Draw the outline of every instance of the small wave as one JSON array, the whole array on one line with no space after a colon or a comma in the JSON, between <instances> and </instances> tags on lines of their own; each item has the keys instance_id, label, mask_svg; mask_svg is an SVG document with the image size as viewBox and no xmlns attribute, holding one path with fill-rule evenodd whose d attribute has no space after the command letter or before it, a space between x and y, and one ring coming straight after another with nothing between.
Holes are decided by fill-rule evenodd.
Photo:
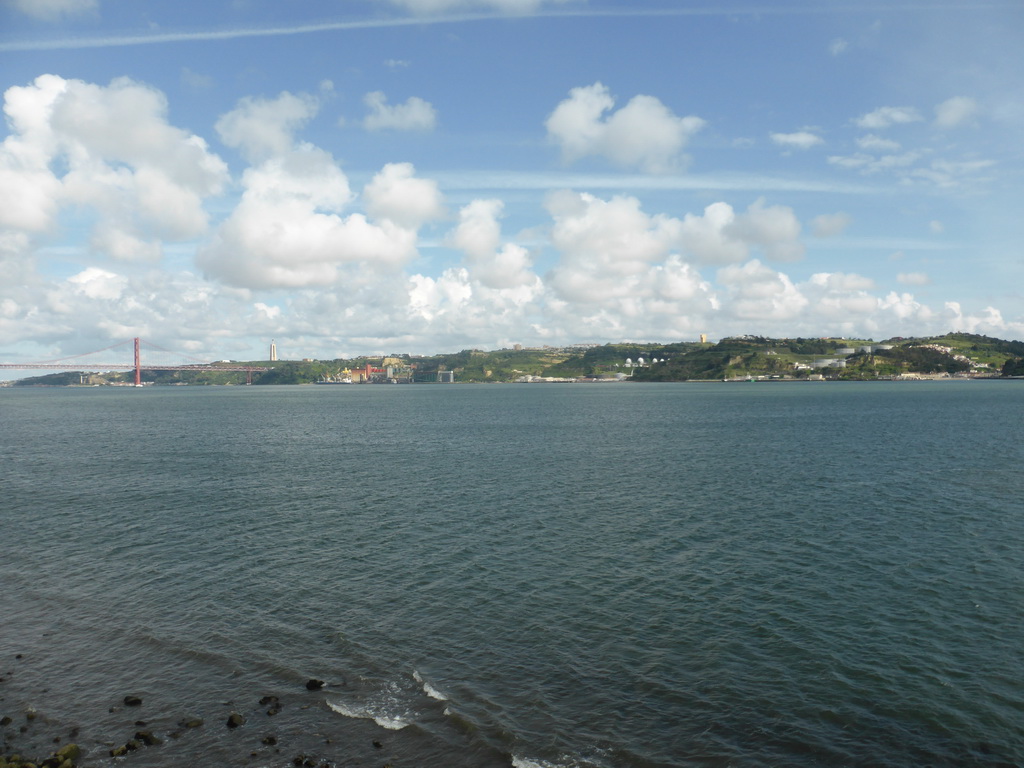
<instances>
[{"instance_id":1,"label":"small wave","mask_svg":"<svg viewBox=\"0 0 1024 768\"><path fill-rule=\"evenodd\" d=\"M512 763L513 768L554 768L551 764L540 761L536 761L516 756L513 756Z\"/></svg>"},{"instance_id":2,"label":"small wave","mask_svg":"<svg viewBox=\"0 0 1024 768\"><path fill-rule=\"evenodd\" d=\"M539 760L535 760L513 755L512 760L512 764L513 768L564 768L563 766L545 761Z\"/></svg>"},{"instance_id":3,"label":"small wave","mask_svg":"<svg viewBox=\"0 0 1024 768\"><path fill-rule=\"evenodd\" d=\"M557 761L553 762L536 758L528 758L517 755L512 755L512 764L513 768L591 768L599 764L581 758L564 756Z\"/></svg>"},{"instance_id":4,"label":"small wave","mask_svg":"<svg viewBox=\"0 0 1024 768\"><path fill-rule=\"evenodd\" d=\"M415 669L413 672L413 677L417 683L419 683L424 693L429 697L439 701L447 701L448 697L422 678L422 677Z\"/></svg>"},{"instance_id":5,"label":"small wave","mask_svg":"<svg viewBox=\"0 0 1024 768\"><path fill-rule=\"evenodd\" d=\"M374 711L368 707L360 708L348 706L344 704L327 701L327 706L338 714L355 719L370 719L383 728L390 730L400 730L411 724L406 720Z\"/></svg>"}]
</instances>

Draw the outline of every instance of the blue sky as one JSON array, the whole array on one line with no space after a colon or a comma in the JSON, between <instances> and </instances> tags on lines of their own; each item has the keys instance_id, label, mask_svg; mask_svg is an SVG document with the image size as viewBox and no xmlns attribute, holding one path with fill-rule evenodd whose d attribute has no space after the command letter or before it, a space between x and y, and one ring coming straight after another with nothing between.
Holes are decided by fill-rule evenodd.
<instances>
[{"instance_id":1,"label":"blue sky","mask_svg":"<svg viewBox=\"0 0 1024 768\"><path fill-rule=\"evenodd\" d=\"M881 339L958 330L1024 339L1024 283L1021 138L1024 130L1024 7L1018 2L670 2L658 0L414 0L174 2L143 0L0 0L0 73L6 122L0 154L0 355L10 361L54 358L137 336L201 359L259 359L273 338L284 358L621 341L672 341L750 333L778 336L841 335Z\"/></svg>"}]
</instances>

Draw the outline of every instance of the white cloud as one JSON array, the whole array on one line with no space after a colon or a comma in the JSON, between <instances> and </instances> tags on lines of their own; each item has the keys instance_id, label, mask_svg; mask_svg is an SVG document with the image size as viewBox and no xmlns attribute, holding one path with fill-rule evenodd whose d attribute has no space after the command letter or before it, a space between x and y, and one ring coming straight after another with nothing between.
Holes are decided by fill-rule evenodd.
<instances>
[{"instance_id":1,"label":"white cloud","mask_svg":"<svg viewBox=\"0 0 1024 768\"><path fill-rule=\"evenodd\" d=\"M280 306L270 306L262 302L256 302L253 306L256 311L262 314L267 318L272 320L277 319L282 317L282 310Z\"/></svg>"},{"instance_id":2,"label":"white cloud","mask_svg":"<svg viewBox=\"0 0 1024 768\"><path fill-rule=\"evenodd\" d=\"M895 124L905 124L919 121L923 119L919 112L913 107L887 107L879 108L856 119L856 123L859 127L870 130L883 129Z\"/></svg>"},{"instance_id":3,"label":"white cloud","mask_svg":"<svg viewBox=\"0 0 1024 768\"><path fill-rule=\"evenodd\" d=\"M110 258L121 261L151 262L159 261L163 253L161 243L153 240L149 241L106 223L102 223L95 228L90 241L90 247L95 252L108 255Z\"/></svg>"},{"instance_id":4,"label":"white cloud","mask_svg":"<svg viewBox=\"0 0 1024 768\"><path fill-rule=\"evenodd\" d=\"M204 140L167 123L167 103L162 92L124 77L115 80L107 87L45 74L26 87L11 87L4 95L10 133L0 147L0 225L24 232L42 233L52 228L60 211L72 206L93 212L96 222L91 241L94 249L116 258L151 260L160 256L162 240L184 240L203 235L209 223L203 200L220 193L227 178L226 164L210 152Z\"/></svg>"},{"instance_id":5,"label":"white cloud","mask_svg":"<svg viewBox=\"0 0 1024 768\"><path fill-rule=\"evenodd\" d=\"M26 14L45 21L54 21L66 16L79 15L96 11L98 7L98 0L6 0L6 2L16 9Z\"/></svg>"},{"instance_id":6,"label":"white cloud","mask_svg":"<svg viewBox=\"0 0 1024 768\"><path fill-rule=\"evenodd\" d=\"M245 171L242 182L245 189L241 201L219 229L212 243L201 250L196 261L206 272L230 285L253 288L332 286L344 275L339 267L356 261L370 270L391 269L412 259L416 253L416 231L386 219L373 225L361 214L339 215L352 198L347 179L327 152L304 144Z\"/></svg>"},{"instance_id":7,"label":"white cloud","mask_svg":"<svg viewBox=\"0 0 1024 768\"><path fill-rule=\"evenodd\" d=\"M405 228L416 229L428 221L441 218L445 214L441 194L436 181L415 177L415 170L411 163L389 163L379 172L366 187L363 194L367 211L372 217L391 221Z\"/></svg>"},{"instance_id":8,"label":"white cloud","mask_svg":"<svg viewBox=\"0 0 1024 768\"><path fill-rule=\"evenodd\" d=\"M856 138L856 143L859 148L867 152L897 152L901 147L899 142L872 134Z\"/></svg>"},{"instance_id":9,"label":"white cloud","mask_svg":"<svg viewBox=\"0 0 1024 768\"><path fill-rule=\"evenodd\" d=\"M679 241L685 252L700 262L708 264L720 264L738 262L748 258L750 247L733 233L737 215L730 204L723 202L715 202L706 207L702 215L687 213L682 220L681 231Z\"/></svg>"},{"instance_id":10,"label":"white cloud","mask_svg":"<svg viewBox=\"0 0 1024 768\"><path fill-rule=\"evenodd\" d=\"M763 199L758 199L743 213L737 214L729 203L717 202L706 207L702 215L686 214L680 223L678 243L685 253L705 264L722 264L739 262L748 258L752 249L759 249L766 258L788 261L802 257L805 248L799 239L801 226L791 208L784 206L766 206Z\"/></svg>"},{"instance_id":11,"label":"white cloud","mask_svg":"<svg viewBox=\"0 0 1024 768\"><path fill-rule=\"evenodd\" d=\"M220 117L215 127L222 141L228 146L240 149L245 157L253 162L284 153L293 145L295 132L303 127L317 114L319 107L317 100L309 95L282 92L277 98L269 99L247 97L240 100L236 108Z\"/></svg>"},{"instance_id":12,"label":"white cloud","mask_svg":"<svg viewBox=\"0 0 1024 768\"><path fill-rule=\"evenodd\" d=\"M124 277L115 273L95 267L91 267L67 279L67 283L76 286L76 290L90 299L97 299L112 300L120 298L124 293L127 281Z\"/></svg>"},{"instance_id":13,"label":"white cloud","mask_svg":"<svg viewBox=\"0 0 1024 768\"><path fill-rule=\"evenodd\" d=\"M931 309L917 301L911 293L898 293L891 291L880 301L879 308L899 321L905 324L914 321L928 321L932 320L934 313Z\"/></svg>"},{"instance_id":14,"label":"white cloud","mask_svg":"<svg viewBox=\"0 0 1024 768\"><path fill-rule=\"evenodd\" d=\"M738 216L732 228L733 234L761 250L768 259L790 261L801 258L804 254L804 247L799 238L802 226L789 206L766 206L763 199L757 199L742 215Z\"/></svg>"},{"instance_id":15,"label":"white cloud","mask_svg":"<svg viewBox=\"0 0 1024 768\"><path fill-rule=\"evenodd\" d=\"M281 105L278 116L261 125L257 117L272 112L271 103L246 100L238 111L220 122L222 132L251 156L264 158L242 174L242 199L219 228L214 239L200 250L196 262L211 276L229 285L247 288L296 288L344 286L350 290L379 274L394 273L417 256L418 227L443 215L441 194L435 181L416 178L413 165L406 163L387 164L364 188L363 198L367 215L357 212L345 214L355 199L346 176L327 151L294 139L293 129L316 114L316 101L284 93L272 103Z\"/></svg>"},{"instance_id":16,"label":"white cloud","mask_svg":"<svg viewBox=\"0 0 1024 768\"><path fill-rule=\"evenodd\" d=\"M561 147L564 158L568 163L590 155L603 157L622 167L637 168L653 173L663 173L685 166L686 158L680 153L691 137L705 125L705 121L697 117L677 117L657 98L647 95L634 96L622 109L610 112L616 103L608 89L599 82L592 85L572 89L568 98L558 104L545 123L549 138Z\"/></svg>"},{"instance_id":17,"label":"white cloud","mask_svg":"<svg viewBox=\"0 0 1024 768\"><path fill-rule=\"evenodd\" d=\"M929 222L929 230L934 234L940 234L944 232L945 228L944 224L938 220L933 220Z\"/></svg>"},{"instance_id":18,"label":"white cloud","mask_svg":"<svg viewBox=\"0 0 1024 768\"><path fill-rule=\"evenodd\" d=\"M505 206L498 198L488 200L474 200L459 211L459 224L449 237L451 243L474 259L481 259L496 251L499 246L501 238L500 217Z\"/></svg>"},{"instance_id":19,"label":"white cloud","mask_svg":"<svg viewBox=\"0 0 1024 768\"><path fill-rule=\"evenodd\" d=\"M529 285L540 286L540 280L532 271L532 262L529 252L523 247L513 243L507 243L502 246L499 219L503 210L503 203L496 199L474 200L460 210L458 225L449 236L449 242L466 254L469 264L469 274L487 288L506 289Z\"/></svg>"},{"instance_id":20,"label":"white cloud","mask_svg":"<svg viewBox=\"0 0 1024 768\"><path fill-rule=\"evenodd\" d=\"M832 237L841 234L848 227L851 222L851 218L847 213L840 212L833 214L823 214L812 219L810 223L812 232L815 237L823 238Z\"/></svg>"},{"instance_id":21,"label":"white cloud","mask_svg":"<svg viewBox=\"0 0 1024 768\"><path fill-rule=\"evenodd\" d=\"M437 121L436 111L430 103L418 97L411 97L401 104L389 105L383 92L378 91L365 94L364 103L370 108L370 112L364 119L363 124L365 129L370 131L387 130L412 131L426 131L433 130Z\"/></svg>"},{"instance_id":22,"label":"white cloud","mask_svg":"<svg viewBox=\"0 0 1024 768\"><path fill-rule=\"evenodd\" d=\"M920 167L913 170L912 176L943 188L951 188L959 186L967 182L974 182L985 179L982 172L987 171L995 166L995 160L973 160L955 161L938 159L932 161L928 167Z\"/></svg>"},{"instance_id":23,"label":"white cloud","mask_svg":"<svg viewBox=\"0 0 1024 768\"><path fill-rule=\"evenodd\" d=\"M819 136L808 131L801 131L792 133L774 133L770 134L771 140L778 145L790 148L803 149L807 149L824 143L824 140Z\"/></svg>"},{"instance_id":24,"label":"white cloud","mask_svg":"<svg viewBox=\"0 0 1024 768\"><path fill-rule=\"evenodd\" d=\"M920 160L923 156L921 152L912 151L899 154L891 154L877 157L863 153L846 156L828 156L827 163L843 168L859 170L866 175L890 172L895 172L905 176L908 169Z\"/></svg>"},{"instance_id":25,"label":"white cloud","mask_svg":"<svg viewBox=\"0 0 1024 768\"><path fill-rule=\"evenodd\" d=\"M965 313L959 302L951 301L945 303L942 315L948 326L956 330L971 333L978 333L988 335L1005 334L1009 331L1019 335L1024 328L1024 323L1006 321L999 310L990 306L986 307L978 314Z\"/></svg>"},{"instance_id":26,"label":"white cloud","mask_svg":"<svg viewBox=\"0 0 1024 768\"><path fill-rule=\"evenodd\" d=\"M561 295L572 301L594 303L621 297L633 290L635 277L649 270L651 264L666 258L680 234L680 221L664 216L649 216L642 211L638 199L630 197L616 197L606 201L585 193L563 192L549 195L547 207L555 222L551 235L552 244L561 254L560 264L552 273L551 284Z\"/></svg>"},{"instance_id":27,"label":"white cloud","mask_svg":"<svg viewBox=\"0 0 1024 768\"><path fill-rule=\"evenodd\" d=\"M916 286L925 286L931 284L931 279L926 273L920 272L908 272L906 273L899 273L896 278L899 283L903 285Z\"/></svg>"},{"instance_id":28,"label":"white cloud","mask_svg":"<svg viewBox=\"0 0 1024 768\"><path fill-rule=\"evenodd\" d=\"M550 239L560 259L545 281L549 291L545 314L558 332L571 334L577 338L625 338L633 335L670 334L691 335L708 325L707 319L715 310L717 299L709 283L679 255L670 251L682 232L681 221L660 215L650 216L642 211L636 198L618 197L605 201L588 194L565 191L549 196L547 208L555 220Z\"/></svg>"},{"instance_id":29,"label":"white cloud","mask_svg":"<svg viewBox=\"0 0 1024 768\"><path fill-rule=\"evenodd\" d=\"M950 128L959 126L970 120L977 112L977 103L973 98L960 96L951 98L935 106L936 126L943 128Z\"/></svg>"},{"instance_id":30,"label":"white cloud","mask_svg":"<svg viewBox=\"0 0 1024 768\"><path fill-rule=\"evenodd\" d=\"M849 273L816 273L807 281L797 286L807 301L804 323L809 327L835 329L845 336L879 311L880 300L868 292L875 288L873 281L863 276Z\"/></svg>"},{"instance_id":31,"label":"white cloud","mask_svg":"<svg viewBox=\"0 0 1024 768\"><path fill-rule=\"evenodd\" d=\"M738 319L766 322L794 319L808 304L808 300L800 292L787 275L776 271L755 259L745 264L725 266L718 271L718 282L724 286L723 308L726 313Z\"/></svg>"},{"instance_id":32,"label":"white cloud","mask_svg":"<svg viewBox=\"0 0 1024 768\"><path fill-rule=\"evenodd\" d=\"M844 293L861 292L873 289L875 285L871 279L860 275L849 273L814 273L807 283L829 292Z\"/></svg>"}]
</instances>

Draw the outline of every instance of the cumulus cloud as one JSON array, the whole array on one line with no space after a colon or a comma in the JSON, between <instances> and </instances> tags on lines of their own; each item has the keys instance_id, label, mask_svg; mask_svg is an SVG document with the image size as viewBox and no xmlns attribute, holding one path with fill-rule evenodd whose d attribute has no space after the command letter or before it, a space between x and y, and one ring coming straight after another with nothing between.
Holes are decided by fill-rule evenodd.
<instances>
[{"instance_id":1,"label":"cumulus cloud","mask_svg":"<svg viewBox=\"0 0 1024 768\"><path fill-rule=\"evenodd\" d=\"M0 226L37 234L51 229L60 210L71 205L93 211L96 221L91 240L93 249L113 258L152 260L160 256L162 240L186 240L204 234L209 220L203 204L206 198L220 193L227 178L226 164L210 151L203 139L167 123L167 103L162 92L127 78L117 78L107 87L45 74L27 86L9 88L4 95L4 108L11 131L0 147Z\"/></svg>"},{"instance_id":2,"label":"cumulus cloud","mask_svg":"<svg viewBox=\"0 0 1024 768\"><path fill-rule=\"evenodd\" d=\"M79 15L94 12L98 9L98 0L5 0L8 4L19 11L36 18L46 21L55 21L67 16Z\"/></svg>"},{"instance_id":3,"label":"cumulus cloud","mask_svg":"<svg viewBox=\"0 0 1024 768\"><path fill-rule=\"evenodd\" d=\"M1019 334L1024 328L1024 323L1007 321L998 309L990 306L985 307L979 314L965 313L959 302L951 301L945 303L942 315L948 326L960 331L971 333L978 333L987 335L1005 333L1009 330Z\"/></svg>"},{"instance_id":4,"label":"cumulus cloud","mask_svg":"<svg viewBox=\"0 0 1024 768\"><path fill-rule=\"evenodd\" d=\"M814 273L806 284L815 286L823 291L842 294L859 293L873 289L875 285L873 280L864 276L851 273Z\"/></svg>"},{"instance_id":5,"label":"cumulus cloud","mask_svg":"<svg viewBox=\"0 0 1024 768\"><path fill-rule=\"evenodd\" d=\"M551 194L545 204L550 221L521 222L522 209L496 198L460 201L456 221L435 252L458 262L433 265L419 275L421 231L447 217L440 187L407 163L387 163L357 190L330 153L297 138L321 107L319 98L291 93L242 100L215 125L223 144L236 149L249 165L236 180L240 195L211 235L205 207L229 182L227 168L202 139L171 124L163 93L138 82L118 79L105 87L47 75L3 94L8 131L0 147L0 325L5 343L60 339L163 338L174 329L170 346L211 358L251 356L249 338L265 336L309 356L328 357L375 351L447 351L466 347L650 338L667 340L736 333L869 335L874 328L914 336L959 329L1021 336L1024 328L991 308L975 311L951 302L934 310L909 292L929 283L924 273L902 272L881 285L853 273L785 274L776 263L802 257L801 222L787 206L719 200L691 213L661 214L635 198L564 191ZM913 158L872 133L845 164L865 172L925 170L939 180L975 178L991 166L976 156L911 168ZM576 125L580 152L613 159L607 138L619 112L600 105ZM199 240L197 262L204 276L158 264L165 241ZM73 241L79 254L87 248L108 258L95 264L88 254L68 271L66 250L47 250L63 223L90 227ZM850 224L849 215L841 212L818 215L805 224L814 237L836 236ZM528 238L502 235L507 209L518 227L533 225ZM625 166L649 168L650 157L633 153ZM589 91L600 102L602 89Z\"/></svg>"},{"instance_id":6,"label":"cumulus cloud","mask_svg":"<svg viewBox=\"0 0 1024 768\"><path fill-rule=\"evenodd\" d=\"M763 199L759 199L737 218L731 230L734 234L753 246L759 248L768 259L790 261L801 258L804 254L805 249L799 238L802 226L790 207L786 206L767 206Z\"/></svg>"},{"instance_id":7,"label":"cumulus cloud","mask_svg":"<svg viewBox=\"0 0 1024 768\"><path fill-rule=\"evenodd\" d=\"M807 149L824 143L824 140L819 136L808 131L800 131L792 133L773 133L769 135L773 142L783 147L799 149Z\"/></svg>"},{"instance_id":8,"label":"cumulus cloud","mask_svg":"<svg viewBox=\"0 0 1024 768\"><path fill-rule=\"evenodd\" d=\"M630 329L649 333L660 327L663 332L689 333L705 325L705 318L715 310L716 300L713 290L692 265L672 250L681 236L681 221L661 215L651 216L642 211L637 199L619 196L605 201L589 194L564 191L550 195L546 206L554 221L550 240L558 252L558 263L545 280L554 295L548 302L549 311L562 327L591 338L594 334L627 335Z\"/></svg>"},{"instance_id":9,"label":"cumulus cloud","mask_svg":"<svg viewBox=\"0 0 1024 768\"><path fill-rule=\"evenodd\" d=\"M763 199L758 199L743 214L737 214L729 203L717 202L706 207L703 215L686 214L682 221L679 241L684 250L699 261L710 264L734 263L748 258L753 247L759 249L768 259L789 261L802 257L805 248L799 239L801 226L791 208L784 206L766 206Z\"/></svg>"},{"instance_id":10,"label":"cumulus cloud","mask_svg":"<svg viewBox=\"0 0 1024 768\"><path fill-rule=\"evenodd\" d=\"M317 114L320 106L315 98L306 94L295 94L284 92L274 99L252 98L243 98L234 109L218 118L215 128L222 141L228 146L240 149L245 157L253 162L286 152L292 145L295 133Z\"/></svg>"},{"instance_id":11,"label":"cumulus cloud","mask_svg":"<svg viewBox=\"0 0 1024 768\"><path fill-rule=\"evenodd\" d=\"M550 195L546 207L555 221L550 240L561 255L560 265L553 271L551 282L560 294L571 300L585 302L596 302L621 297L633 289L632 278L646 271L652 263L665 258L678 238L680 226L678 220L663 216L649 216L641 210L640 203L636 198L619 196L606 201L589 194L564 191Z\"/></svg>"},{"instance_id":12,"label":"cumulus cloud","mask_svg":"<svg viewBox=\"0 0 1024 768\"><path fill-rule=\"evenodd\" d=\"M572 162L587 156L600 156L621 167L638 168L651 173L669 172L686 165L686 158L680 153L691 137L705 125L705 121L697 117L677 117L657 98L647 95L636 95L623 107L612 113L615 101L607 87L598 82L593 85L571 89L569 97L558 104L545 123L549 138L560 147L565 161Z\"/></svg>"},{"instance_id":13,"label":"cumulus cloud","mask_svg":"<svg viewBox=\"0 0 1024 768\"><path fill-rule=\"evenodd\" d=\"M387 130L410 131L428 131L435 128L437 120L436 111L430 103L418 97L411 97L401 104L389 105L383 92L377 91L366 94L364 102L371 112L364 118L363 124L365 129L371 131Z\"/></svg>"},{"instance_id":14,"label":"cumulus cloud","mask_svg":"<svg viewBox=\"0 0 1024 768\"><path fill-rule=\"evenodd\" d=\"M386 165L365 188L363 194L367 211L373 218L391 221L405 228L416 229L431 220L441 218L445 212L437 181L415 177L415 169L411 163L392 163Z\"/></svg>"},{"instance_id":15,"label":"cumulus cloud","mask_svg":"<svg viewBox=\"0 0 1024 768\"><path fill-rule=\"evenodd\" d=\"M89 298L111 300L120 298L123 294L128 281L124 276L102 269L91 267L68 278L67 282L83 295Z\"/></svg>"},{"instance_id":16,"label":"cumulus cloud","mask_svg":"<svg viewBox=\"0 0 1024 768\"><path fill-rule=\"evenodd\" d=\"M911 293L898 293L891 290L879 303L879 309L904 324L911 324L915 322L926 323L933 318L934 312L930 308L916 300Z\"/></svg>"},{"instance_id":17,"label":"cumulus cloud","mask_svg":"<svg viewBox=\"0 0 1024 768\"><path fill-rule=\"evenodd\" d=\"M841 212L833 214L823 214L816 217L810 221L812 234L816 237L823 238L832 237L841 234L848 227L851 222L851 218L848 214Z\"/></svg>"},{"instance_id":18,"label":"cumulus cloud","mask_svg":"<svg viewBox=\"0 0 1024 768\"><path fill-rule=\"evenodd\" d=\"M905 124L924 120L919 112L913 107L891 107L887 106L879 108L856 119L856 124L860 127L865 129L874 130L887 128L895 124Z\"/></svg>"},{"instance_id":19,"label":"cumulus cloud","mask_svg":"<svg viewBox=\"0 0 1024 768\"><path fill-rule=\"evenodd\" d=\"M935 106L935 124L942 128L950 128L959 126L970 120L977 112L977 103L973 98L960 96L951 98Z\"/></svg>"},{"instance_id":20,"label":"cumulus cloud","mask_svg":"<svg viewBox=\"0 0 1024 768\"><path fill-rule=\"evenodd\" d=\"M769 321L789 320L797 316L808 305L808 299L800 292L787 275L776 271L755 259L741 265L730 265L718 270L718 281L725 289L723 303L727 314L739 319Z\"/></svg>"},{"instance_id":21,"label":"cumulus cloud","mask_svg":"<svg viewBox=\"0 0 1024 768\"><path fill-rule=\"evenodd\" d=\"M232 285L253 288L334 286L342 276L341 265L357 262L370 270L393 268L412 259L416 253L416 231L387 219L372 224L363 214L340 215L352 198L347 178L326 151L305 144L244 171L242 182L244 190L240 203L220 227L213 241L199 252L198 263L207 273ZM377 204L387 211L388 181L378 179Z\"/></svg>"},{"instance_id":22,"label":"cumulus cloud","mask_svg":"<svg viewBox=\"0 0 1024 768\"><path fill-rule=\"evenodd\" d=\"M521 246L513 243L501 244L500 218L504 205L499 199L473 200L460 210L458 225L449 236L450 243L464 252L469 263L469 273L485 287L495 289L505 289L531 285L540 286L540 280L532 271L532 262L529 252Z\"/></svg>"},{"instance_id":23,"label":"cumulus cloud","mask_svg":"<svg viewBox=\"0 0 1024 768\"><path fill-rule=\"evenodd\" d=\"M854 329L863 326L866 320L879 311L879 299L869 292L875 288L873 281L863 276L850 273L815 273L806 282L798 284L797 288L808 302L804 311L805 321L808 327L829 328L841 335L855 335Z\"/></svg>"},{"instance_id":24,"label":"cumulus cloud","mask_svg":"<svg viewBox=\"0 0 1024 768\"><path fill-rule=\"evenodd\" d=\"M316 115L317 103L310 98L284 93L271 102L244 100L237 109L217 122L223 138L257 161L242 174L242 199L197 256L197 263L209 275L229 285L247 288L298 288L352 285L365 278L358 274L392 273L417 256L418 227L445 214L437 182L416 177L413 165L406 163L387 164L365 187L362 196L366 213L347 211L356 202L347 177L327 150L294 139L295 129ZM264 122L258 118L274 114Z\"/></svg>"}]
</instances>

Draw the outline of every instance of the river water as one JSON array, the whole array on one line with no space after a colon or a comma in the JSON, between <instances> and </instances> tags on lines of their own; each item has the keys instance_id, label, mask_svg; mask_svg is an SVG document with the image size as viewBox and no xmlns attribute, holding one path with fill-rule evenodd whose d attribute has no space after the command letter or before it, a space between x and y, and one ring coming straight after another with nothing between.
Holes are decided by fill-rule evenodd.
<instances>
[{"instance_id":1,"label":"river water","mask_svg":"<svg viewBox=\"0 0 1024 768\"><path fill-rule=\"evenodd\" d=\"M85 748L81 766L291 766L401 766L555 768L643 768L678 766L1007 766L1024 764L1024 390L1018 382L952 381L867 383L486 385L5 389L0 391L0 698L2 752L44 755L70 740ZM116 759L109 754L141 728L161 740ZM246 719L238 729L224 725L232 711Z\"/></svg>"}]
</instances>

